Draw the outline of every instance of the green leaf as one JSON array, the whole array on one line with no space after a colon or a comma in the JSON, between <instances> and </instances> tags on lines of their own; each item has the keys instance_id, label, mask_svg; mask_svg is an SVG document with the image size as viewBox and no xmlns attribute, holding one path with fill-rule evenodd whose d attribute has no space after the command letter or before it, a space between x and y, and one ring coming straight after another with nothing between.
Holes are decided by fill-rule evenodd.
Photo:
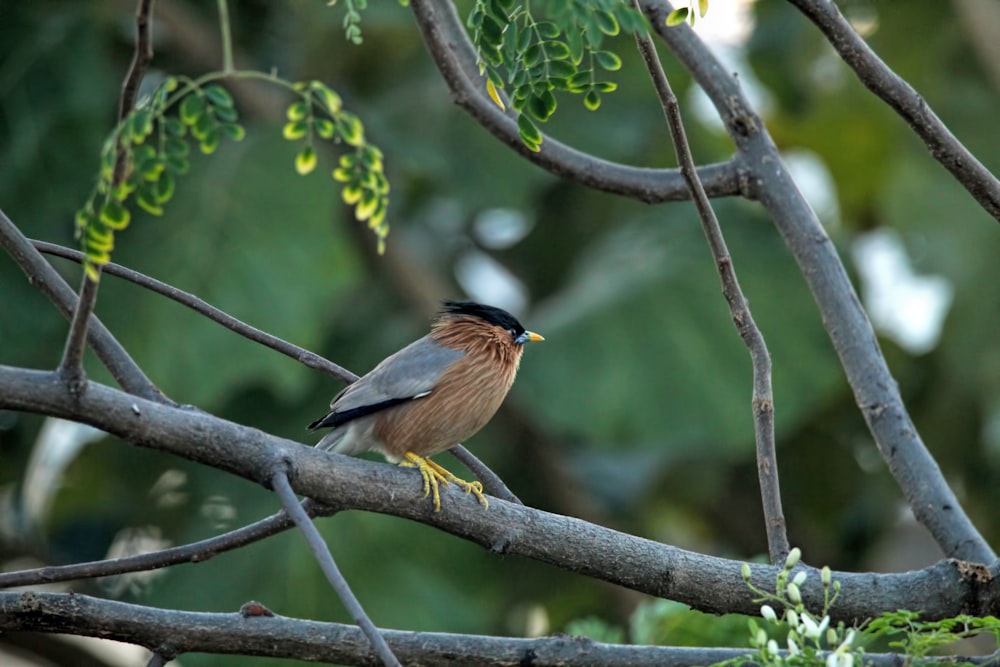
<instances>
[{"instance_id":1,"label":"green leaf","mask_svg":"<svg viewBox=\"0 0 1000 667\"><path fill-rule=\"evenodd\" d=\"M212 133L217 134L216 129L218 122L209 114L207 113L200 116L193 126L191 126L191 135L202 142Z\"/></svg>"},{"instance_id":2,"label":"green leaf","mask_svg":"<svg viewBox=\"0 0 1000 667\"><path fill-rule=\"evenodd\" d=\"M583 36L580 31L572 30L565 35L566 42L570 52L570 59L573 64L579 66L582 61L584 53L584 47Z\"/></svg>"},{"instance_id":3,"label":"green leaf","mask_svg":"<svg viewBox=\"0 0 1000 667\"><path fill-rule=\"evenodd\" d=\"M186 135L187 129L186 125L177 118L173 117L167 117L163 119L167 132L174 137L183 137Z\"/></svg>"},{"instance_id":4,"label":"green leaf","mask_svg":"<svg viewBox=\"0 0 1000 667\"><path fill-rule=\"evenodd\" d=\"M199 147L202 153L208 155L214 153L218 147L220 139L220 132L214 128L207 132L201 141Z\"/></svg>"},{"instance_id":5,"label":"green leaf","mask_svg":"<svg viewBox=\"0 0 1000 667\"><path fill-rule=\"evenodd\" d=\"M182 175L188 172L190 167L190 163L186 158L178 156L168 155L166 161L167 169L171 172L178 175ZM162 176L160 180L162 183Z\"/></svg>"},{"instance_id":6,"label":"green leaf","mask_svg":"<svg viewBox=\"0 0 1000 667\"><path fill-rule=\"evenodd\" d=\"M608 12L599 10L594 12L594 16L601 32L609 36L614 36L620 33L620 27L615 16Z\"/></svg>"},{"instance_id":7,"label":"green leaf","mask_svg":"<svg viewBox=\"0 0 1000 667\"><path fill-rule=\"evenodd\" d=\"M213 107L215 117L219 120L226 122L233 122L237 121L239 117L238 113L234 107Z\"/></svg>"},{"instance_id":8,"label":"green leaf","mask_svg":"<svg viewBox=\"0 0 1000 667\"><path fill-rule=\"evenodd\" d=\"M224 123L219 126L219 129L225 136L234 141L241 141L245 138L246 132L244 127L235 123Z\"/></svg>"},{"instance_id":9,"label":"green leaf","mask_svg":"<svg viewBox=\"0 0 1000 667\"><path fill-rule=\"evenodd\" d=\"M570 51L568 46L564 43L560 41L550 41L545 43L545 50L549 60L568 60L570 57Z\"/></svg>"},{"instance_id":10,"label":"green leaf","mask_svg":"<svg viewBox=\"0 0 1000 667\"><path fill-rule=\"evenodd\" d=\"M709 0L699 0L699 13L702 18L706 15L709 8Z\"/></svg>"},{"instance_id":11,"label":"green leaf","mask_svg":"<svg viewBox=\"0 0 1000 667\"><path fill-rule=\"evenodd\" d=\"M594 54L599 65L604 69L608 71L617 71L621 68L622 64L621 58L616 54L610 51L599 51Z\"/></svg>"},{"instance_id":12,"label":"green leaf","mask_svg":"<svg viewBox=\"0 0 1000 667\"><path fill-rule=\"evenodd\" d=\"M601 104L601 99L599 94L596 90L592 89L585 95L584 102L585 107L591 111L597 110Z\"/></svg>"},{"instance_id":13,"label":"green leaf","mask_svg":"<svg viewBox=\"0 0 1000 667\"><path fill-rule=\"evenodd\" d=\"M153 215L159 216L163 214L163 209L158 200L152 188L141 188L137 194L136 201L139 206L148 212Z\"/></svg>"},{"instance_id":14,"label":"green leaf","mask_svg":"<svg viewBox=\"0 0 1000 667\"><path fill-rule=\"evenodd\" d=\"M324 139L331 139L335 133L335 125L331 120L324 118L315 118L313 125L315 131L318 136Z\"/></svg>"},{"instance_id":15,"label":"green leaf","mask_svg":"<svg viewBox=\"0 0 1000 667\"><path fill-rule=\"evenodd\" d=\"M224 88L217 84L211 84L204 89L204 95L214 106L225 108L232 108L234 105L233 100L229 92Z\"/></svg>"},{"instance_id":16,"label":"green leaf","mask_svg":"<svg viewBox=\"0 0 1000 667\"><path fill-rule=\"evenodd\" d=\"M601 82L595 82L593 85L595 90L603 93L614 92L617 88L617 83L606 81Z\"/></svg>"},{"instance_id":17,"label":"green leaf","mask_svg":"<svg viewBox=\"0 0 1000 667\"><path fill-rule=\"evenodd\" d=\"M312 172L315 168L317 164L317 156L316 152L312 146L306 146L295 156L295 170L301 175L305 175Z\"/></svg>"},{"instance_id":18,"label":"green leaf","mask_svg":"<svg viewBox=\"0 0 1000 667\"><path fill-rule=\"evenodd\" d=\"M547 90L539 94L531 96L528 101L527 108L528 112L536 119L542 122L547 121L555 111L557 106L557 102L555 97L551 91Z\"/></svg>"},{"instance_id":19,"label":"green leaf","mask_svg":"<svg viewBox=\"0 0 1000 667\"><path fill-rule=\"evenodd\" d=\"M517 49L520 53L526 51L531 44L532 38L532 33L528 30L522 30L518 35L517 45Z\"/></svg>"},{"instance_id":20,"label":"green leaf","mask_svg":"<svg viewBox=\"0 0 1000 667\"><path fill-rule=\"evenodd\" d=\"M667 26L671 27L676 26L686 21L690 10L686 7L680 7L669 13L665 21Z\"/></svg>"},{"instance_id":21,"label":"green leaf","mask_svg":"<svg viewBox=\"0 0 1000 667\"><path fill-rule=\"evenodd\" d=\"M540 22L535 24L534 28L543 39L547 39L549 40L554 39L561 34L560 28L553 22L546 21L544 22Z\"/></svg>"},{"instance_id":22,"label":"green leaf","mask_svg":"<svg viewBox=\"0 0 1000 667\"><path fill-rule=\"evenodd\" d=\"M86 239L86 244L88 248L92 248L100 251L109 252L113 249L114 243L114 237L112 231L100 225L93 225L87 228Z\"/></svg>"},{"instance_id":23,"label":"green leaf","mask_svg":"<svg viewBox=\"0 0 1000 667\"><path fill-rule=\"evenodd\" d=\"M362 198L363 192L360 186L355 183L351 183L344 186L342 190L342 198L345 203L349 205L354 205Z\"/></svg>"},{"instance_id":24,"label":"green leaf","mask_svg":"<svg viewBox=\"0 0 1000 667\"><path fill-rule=\"evenodd\" d=\"M305 100L300 100L291 104L286 111L286 115L289 121L299 121L304 119L308 114L310 105Z\"/></svg>"},{"instance_id":25,"label":"green leaf","mask_svg":"<svg viewBox=\"0 0 1000 667\"><path fill-rule=\"evenodd\" d=\"M283 127L282 135L287 140L292 141L301 139L306 136L308 129L307 123L303 121L291 121Z\"/></svg>"},{"instance_id":26,"label":"green leaf","mask_svg":"<svg viewBox=\"0 0 1000 667\"><path fill-rule=\"evenodd\" d=\"M363 125L358 117L351 113L347 112L341 112L337 118L337 125L338 133L345 143L352 146L358 146L364 143L364 132Z\"/></svg>"},{"instance_id":27,"label":"green leaf","mask_svg":"<svg viewBox=\"0 0 1000 667\"><path fill-rule=\"evenodd\" d=\"M574 75L577 71L575 66L567 60L554 60L549 63L550 82L554 83L553 79L559 78L566 79ZM565 83L562 85L555 86L561 88L565 88Z\"/></svg>"},{"instance_id":28,"label":"green leaf","mask_svg":"<svg viewBox=\"0 0 1000 667\"><path fill-rule=\"evenodd\" d=\"M175 190L175 177L169 170L163 174L156 184L155 191L156 200L161 205L166 203L173 197Z\"/></svg>"},{"instance_id":29,"label":"green leaf","mask_svg":"<svg viewBox=\"0 0 1000 667\"><path fill-rule=\"evenodd\" d=\"M527 68L534 67L542 62L544 54L540 43L535 43L529 47L522 57L522 64Z\"/></svg>"},{"instance_id":30,"label":"green leaf","mask_svg":"<svg viewBox=\"0 0 1000 667\"><path fill-rule=\"evenodd\" d=\"M130 221L130 214L127 208L119 202L114 200L110 200L102 206L100 213L100 220L108 227L114 230L122 230L126 228Z\"/></svg>"},{"instance_id":31,"label":"green leaf","mask_svg":"<svg viewBox=\"0 0 1000 667\"><path fill-rule=\"evenodd\" d=\"M190 150L190 146L188 142L177 138L169 137L164 144L164 152L168 155L183 157L187 156Z\"/></svg>"},{"instance_id":32,"label":"green leaf","mask_svg":"<svg viewBox=\"0 0 1000 667\"><path fill-rule=\"evenodd\" d=\"M535 152L539 152L543 139L542 134L530 119L527 114L523 113L519 115L517 123L518 125L519 135L526 147Z\"/></svg>"},{"instance_id":33,"label":"green leaf","mask_svg":"<svg viewBox=\"0 0 1000 667\"><path fill-rule=\"evenodd\" d=\"M321 82L314 81L312 84L312 89L318 97L326 110L331 114L335 114L341 111L342 107L342 99L336 92Z\"/></svg>"},{"instance_id":34,"label":"green leaf","mask_svg":"<svg viewBox=\"0 0 1000 667\"><path fill-rule=\"evenodd\" d=\"M140 144L153 132L153 112L147 109L135 111L131 116L132 136L133 143Z\"/></svg>"},{"instance_id":35,"label":"green leaf","mask_svg":"<svg viewBox=\"0 0 1000 667\"><path fill-rule=\"evenodd\" d=\"M205 110L205 100L196 92L192 92L185 97L181 103L179 109L179 115L182 122L186 125L193 126L202 116Z\"/></svg>"}]
</instances>

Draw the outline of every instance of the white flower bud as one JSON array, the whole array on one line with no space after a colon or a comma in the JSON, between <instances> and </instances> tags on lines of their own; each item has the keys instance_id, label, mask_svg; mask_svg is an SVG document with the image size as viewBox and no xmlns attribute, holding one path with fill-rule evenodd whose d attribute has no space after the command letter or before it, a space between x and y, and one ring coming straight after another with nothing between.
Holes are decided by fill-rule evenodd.
<instances>
[{"instance_id":1,"label":"white flower bud","mask_svg":"<svg viewBox=\"0 0 1000 667\"><path fill-rule=\"evenodd\" d=\"M806 571L799 571L795 576L792 581L798 586L802 586L805 581L807 577Z\"/></svg>"},{"instance_id":2,"label":"white flower bud","mask_svg":"<svg viewBox=\"0 0 1000 667\"><path fill-rule=\"evenodd\" d=\"M749 583L751 579L751 569L748 563L743 563L741 567L741 571L742 577L745 582Z\"/></svg>"},{"instance_id":3,"label":"white flower bud","mask_svg":"<svg viewBox=\"0 0 1000 667\"><path fill-rule=\"evenodd\" d=\"M837 643L838 636L836 630L832 628L828 628L826 631L826 640L828 645L832 646Z\"/></svg>"},{"instance_id":4,"label":"white flower bud","mask_svg":"<svg viewBox=\"0 0 1000 667\"><path fill-rule=\"evenodd\" d=\"M829 587L831 583L832 579L832 572L828 566L824 566L821 571L821 580L824 587Z\"/></svg>"},{"instance_id":5,"label":"white flower bud","mask_svg":"<svg viewBox=\"0 0 1000 667\"><path fill-rule=\"evenodd\" d=\"M817 639L820 637L821 633L819 625L807 614L802 614L800 618L802 623L799 630L801 634L807 638L813 639Z\"/></svg>"},{"instance_id":6,"label":"white flower bud","mask_svg":"<svg viewBox=\"0 0 1000 667\"><path fill-rule=\"evenodd\" d=\"M786 589L787 595L790 601L794 604L800 604L802 601L801 593L799 587L793 582L787 585Z\"/></svg>"},{"instance_id":7,"label":"white flower bud","mask_svg":"<svg viewBox=\"0 0 1000 667\"><path fill-rule=\"evenodd\" d=\"M786 558L785 565L785 570L790 570L794 568L799 562L801 558L801 550L797 547L796 547L791 549L791 550Z\"/></svg>"},{"instance_id":8,"label":"white flower bud","mask_svg":"<svg viewBox=\"0 0 1000 667\"><path fill-rule=\"evenodd\" d=\"M776 640L772 639L767 642L766 647L769 654L773 656L777 655L779 651L779 648Z\"/></svg>"},{"instance_id":9,"label":"white flower bud","mask_svg":"<svg viewBox=\"0 0 1000 667\"><path fill-rule=\"evenodd\" d=\"M760 612L762 617L767 620L773 622L777 622L777 618L775 610L769 605L766 604L761 606Z\"/></svg>"},{"instance_id":10,"label":"white flower bud","mask_svg":"<svg viewBox=\"0 0 1000 667\"><path fill-rule=\"evenodd\" d=\"M795 610L789 608L786 612L786 620L789 625L794 628L799 625L798 615Z\"/></svg>"},{"instance_id":11,"label":"white flower bud","mask_svg":"<svg viewBox=\"0 0 1000 667\"><path fill-rule=\"evenodd\" d=\"M795 656L799 655L800 651L798 645L792 637L790 636L787 641L788 649L790 655Z\"/></svg>"}]
</instances>

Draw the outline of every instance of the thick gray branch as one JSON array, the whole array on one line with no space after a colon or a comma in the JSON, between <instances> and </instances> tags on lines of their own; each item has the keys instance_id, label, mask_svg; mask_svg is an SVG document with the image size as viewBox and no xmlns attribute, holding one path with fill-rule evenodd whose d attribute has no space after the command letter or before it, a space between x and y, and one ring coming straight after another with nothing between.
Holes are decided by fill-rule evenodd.
<instances>
[{"instance_id":1,"label":"thick gray branch","mask_svg":"<svg viewBox=\"0 0 1000 667\"><path fill-rule=\"evenodd\" d=\"M579 151L546 136L540 152L533 152L525 147L518 134L515 118L500 110L485 92L485 79L479 75L475 62L475 53L453 4L439 0L412 0L411 5L422 36L456 103L497 138L524 157L552 173L589 187L651 203L689 199L690 195L685 181L678 170L641 168L610 162ZM698 176L709 196L715 197L744 194L741 163L738 158L732 161L698 168Z\"/></svg>"},{"instance_id":2,"label":"thick gray branch","mask_svg":"<svg viewBox=\"0 0 1000 667\"><path fill-rule=\"evenodd\" d=\"M701 40L684 24L669 29L664 22L670 6L656 0L643 0L642 5L654 28L707 93L753 174L750 185L778 228L795 259L813 295L858 404L881 453L914 512L947 556L986 563L992 562L996 556L962 508L916 430L903 403L897 385L888 368L876 336L832 242L786 170L777 149L759 117L750 106L735 77L725 71Z\"/></svg>"},{"instance_id":3,"label":"thick gray branch","mask_svg":"<svg viewBox=\"0 0 1000 667\"><path fill-rule=\"evenodd\" d=\"M91 381L81 396L70 395L56 374L0 366L0 408L37 412L88 423L135 444L167 452L232 473L266 486L274 462L285 461L291 466L295 491L336 509L360 509L399 516L431 525L500 553L520 555L649 594L679 601L710 613L757 613L757 606L742 579L739 562L693 553L575 519L493 499L487 511L453 487L442 491L442 510L436 513L423 496L419 474L401 468L331 454L196 411L177 408L141 399ZM853 621L896 609L921 609L929 620L963 613L998 614L995 579L990 571L946 560L923 570L900 574L838 573L833 576L843 583L843 595L831 614L837 619ZM813 571L803 590L807 605L818 607L823 603L818 573ZM763 588L772 586L778 570L773 566L753 565L754 584Z\"/></svg>"},{"instance_id":4,"label":"thick gray branch","mask_svg":"<svg viewBox=\"0 0 1000 667\"><path fill-rule=\"evenodd\" d=\"M276 615L253 615L172 611L72 594L70 593L0 593L0 630L11 632L23 630L93 636L128 642L170 655L196 652L264 656L353 665L375 665L364 636L355 626L302 620ZM502 667L560 665L567 667L603 667L607 665L628 665L632 667L688 667L711 664L750 653L744 649L617 645L600 643L584 638L563 635L531 639L458 634L386 630L382 632L396 655L407 665L429 667L473 664L488 667ZM898 667L904 658L891 654L865 654L865 664L877 667ZM985 658L961 658L975 663Z\"/></svg>"}]
</instances>

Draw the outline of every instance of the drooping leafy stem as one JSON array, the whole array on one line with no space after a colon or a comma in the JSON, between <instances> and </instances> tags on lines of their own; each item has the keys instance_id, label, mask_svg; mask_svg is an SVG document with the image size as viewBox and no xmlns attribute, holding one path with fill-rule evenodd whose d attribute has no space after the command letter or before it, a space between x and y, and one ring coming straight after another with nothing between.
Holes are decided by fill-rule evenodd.
<instances>
[{"instance_id":1,"label":"drooping leafy stem","mask_svg":"<svg viewBox=\"0 0 1000 667\"><path fill-rule=\"evenodd\" d=\"M487 92L498 106L505 107L498 90L508 88L512 107L519 112L518 125L522 142L531 150L539 151L543 137L535 123L548 121L557 109L556 91L581 94L588 109L595 110L601 105L601 93L613 92L618 85L599 76L599 69L609 73L621 68L621 59L615 52L601 48L605 38L627 32L645 30L647 25L644 17L623 0L523 0L477 0L466 22L476 49L480 73L485 76Z\"/></svg>"},{"instance_id":2,"label":"drooping leafy stem","mask_svg":"<svg viewBox=\"0 0 1000 667\"><path fill-rule=\"evenodd\" d=\"M292 87L301 97L287 108L288 121L283 130L283 136L290 141L303 140L304 144L295 159L296 170L304 175L314 170L317 160L313 138L332 139L354 148L354 152L341 154L338 168L333 171L333 178L343 184L342 197L346 204L355 206L355 219L366 222L378 239L378 252L383 254L389 227L385 220L388 204L389 183L384 174L382 151L365 141L363 125L357 116L342 109L342 101L338 94L321 82L314 81L306 83L297 83Z\"/></svg>"},{"instance_id":3,"label":"drooping leafy stem","mask_svg":"<svg viewBox=\"0 0 1000 667\"><path fill-rule=\"evenodd\" d=\"M679 7L671 11L666 18L666 25L671 27L687 21L691 26L694 26L697 18L704 18L708 10L709 4L709 0L688 0L688 5L685 7Z\"/></svg>"},{"instance_id":4,"label":"drooping leafy stem","mask_svg":"<svg viewBox=\"0 0 1000 667\"><path fill-rule=\"evenodd\" d=\"M342 156L340 167L332 175L341 183L344 202L354 206L357 220L366 221L378 238L379 252L383 252L389 225L385 222L389 186L383 172L381 151L364 140L364 128L358 117L342 109L339 95L320 81L292 83L274 75L255 71L212 72L194 80L182 77L169 77L113 130L102 147L100 171L93 191L76 215L76 232L87 258L84 268L92 281L100 280L97 268L110 260L115 232L123 230L132 222L132 203L153 215L162 215L176 188L176 179L189 170L190 143L196 142L203 154L213 154L223 136L239 142L245 135L231 94L217 82L227 79L261 79L288 89L300 99L289 108L289 119L300 104L308 108L308 145L296 156L296 169L304 175L317 164L312 131L321 138L351 146L355 153ZM126 177L116 186L113 181L119 143L126 159ZM304 135L289 131L290 122L284 133L287 139L296 140ZM311 156L312 167L304 169Z\"/></svg>"}]
</instances>

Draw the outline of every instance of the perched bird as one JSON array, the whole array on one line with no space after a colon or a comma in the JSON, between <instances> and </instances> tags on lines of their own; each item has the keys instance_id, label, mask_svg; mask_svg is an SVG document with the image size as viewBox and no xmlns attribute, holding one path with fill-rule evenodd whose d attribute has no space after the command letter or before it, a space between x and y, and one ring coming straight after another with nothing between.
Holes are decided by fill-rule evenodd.
<instances>
[{"instance_id":1,"label":"perched bird","mask_svg":"<svg viewBox=\"0 0 1000 667\"><path fill-rule=\"evenodd\" d=\"M432 493L435 512L440 509L439 483L455 483L488 507L480 482L466 482L428 459L477 433L494 415L514 382L525 342L544 340L541 335L525 330L518 320L502 309L472 302L445 301L430 333L383 360L373 370L337 394L331 401L329 413L308 426L309 430L332 427L316 446L349 456L371 451L381 452L390 462L420 470L425 496Z\"/></svg>"}]
</instances>

